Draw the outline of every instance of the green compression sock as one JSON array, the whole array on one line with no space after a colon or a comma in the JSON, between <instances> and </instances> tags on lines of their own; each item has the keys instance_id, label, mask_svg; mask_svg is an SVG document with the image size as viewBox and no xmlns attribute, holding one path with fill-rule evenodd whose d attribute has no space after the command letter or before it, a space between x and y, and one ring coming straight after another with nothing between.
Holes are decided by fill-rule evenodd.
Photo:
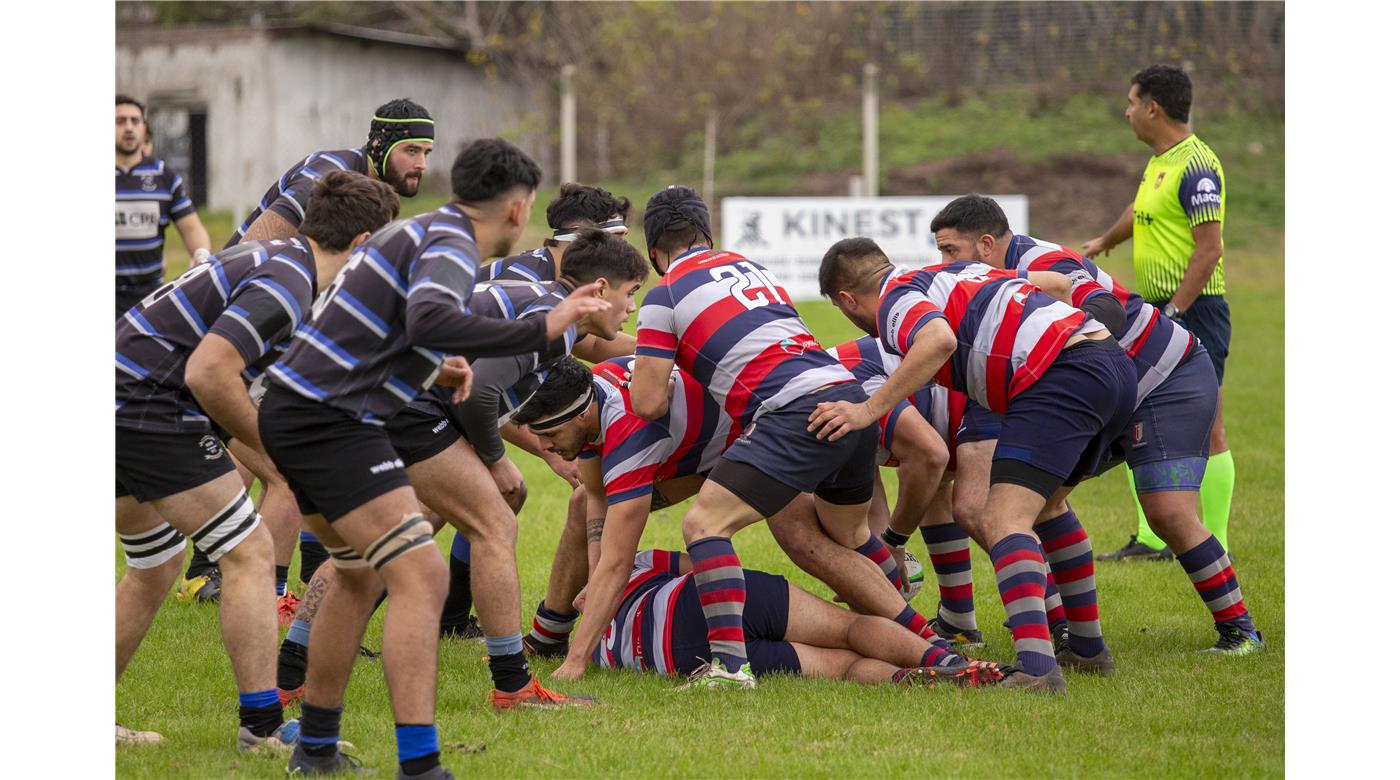
<instances>
[{"instance_id":1,"label":"green compression sock","mask_svg":"<svg viewBox=\"0 0 1400 780\"><path fill-rule=\"evenodd\" d=\"M1137 498L1137 493L1132 469L1124 465L1134 505L1138 518L1137 542L1148 546L1159 551L1166 547L1166 543L1151 530L1141 505Z\"/></svg>"},{"instance_id":2,"label":"green compression sock","mask_svg":"<svg viewBox=\"0 0 1400 780\"><path fill-rule=\"evenodd\" d=\"M1235 480L1235 467L1232 454L1229 450L1209 457L1204 475L1201 491L1204 526L1211 531L1228 553L1229 547L1227 537L1228 524Z\"/></svg>"}]
</instances>

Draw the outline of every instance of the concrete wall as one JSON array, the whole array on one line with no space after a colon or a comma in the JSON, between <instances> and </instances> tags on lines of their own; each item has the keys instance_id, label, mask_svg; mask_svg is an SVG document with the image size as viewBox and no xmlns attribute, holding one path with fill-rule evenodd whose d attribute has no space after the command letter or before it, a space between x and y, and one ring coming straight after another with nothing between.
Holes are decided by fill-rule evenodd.
<instances>
[{"instance_id":1,"label":"concrete wall","mask_svg":"<svg viewBox=\"0 0 1400 780\"><path fill-rule=\"evenodd\" d=\"M196 105L208 108L208 206L217 209L232 209L240 219L288 166L313 151L362 146L374 108L391 99L406 96L427 107L434 115L437 137L428 172L445 191L447 172L456 153L474 138L501 135L522 146L549 169L550 150L538 133L528 135L523 128L541 126L542 105L526 86L488 79L458 53L367 41L308 31L290 33L240 28L198 31L160 31L117 36L116 89L157 105Z\"/></svg>"}]
</instances>

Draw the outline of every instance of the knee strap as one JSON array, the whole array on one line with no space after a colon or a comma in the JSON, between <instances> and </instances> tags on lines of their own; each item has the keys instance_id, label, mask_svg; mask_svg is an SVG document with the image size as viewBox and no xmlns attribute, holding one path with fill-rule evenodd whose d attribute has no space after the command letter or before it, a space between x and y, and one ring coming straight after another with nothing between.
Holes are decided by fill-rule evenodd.
<instances>
[{"instance_id":1,"label":"knee strap","mask_svg":"<svg viewBox=\"0 0 1400 780\"><path fill-rule=\"evenodd\" d=\"M176 557L183 556L186 548L185 537L166 523L162 522L156 528L131 535L118 534L129 569L148 569L155 568Z\"/></svg>"},{"instance_id":2,"label":"knee strap","mask_svg":"<svg viewBox=\"0 0 1400 780\"><path fill-rule=\"evenodd\" d=\"M406 516L401 524L372 543L368 548L364 557L378 571L394 560L415 549L432 543L433 529L420 513L414 513Z\"/></svg>"},{"instance_id":3,"label":"knee strap","mask_svg":"<svg viewBox=\"0 0 1400 780\"><path fill-rule=\"evenodd\" d=\"M338 569L347 570L355 570L367 568L369 564L352 548L348 546L342 547L328 547L326 549L334 566Z\"/></svg>"},{"instance_id":4,"label":"knee strap","mask_svg":"<svg viewBox=\"0 0 1400 780\"><path fill-rule=\"evenodd\" d=\"M260 521L260 517L246 491L240 491L239 495L196 531L191 537L196 547L205 553L211 561L217 562L223 555L247 538L257 526Z\"/></svg>"}]
</instances>

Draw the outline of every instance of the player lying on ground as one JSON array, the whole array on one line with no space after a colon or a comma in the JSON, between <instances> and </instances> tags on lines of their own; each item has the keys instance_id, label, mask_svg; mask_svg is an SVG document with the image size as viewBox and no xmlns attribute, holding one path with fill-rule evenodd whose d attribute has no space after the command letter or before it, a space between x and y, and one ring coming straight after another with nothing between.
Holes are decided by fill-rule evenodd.
<instances>
[{"instance_id":1,"label":"player lying on ground","mask_svg":"<svg viewBox=\"0 0 1400 780\"><path fill-rule=\"evenodd\" d=\"M955 199L934 218L931 225L943 259L977 261L1027 274L1045 271L1062 273L1073 281L1072 302L1107 326L1134 363L1137 371L1136 407L1125 430L1114 443L1114 455L1127 461L1140 505L1152 529L1175 554L1213 618L1218 640L1208 651L1236 655L1263 650L1264 643L1249 614L1223 544L1202 523L1197 510L1219 395L1211 361L1200 341L1177 322L1148 304L1096 265L1063 246L1012 233L1001 207L989 197L970 195ZM1067 503L1048 509L1037 527L1052 567L1079 575L1062 582L1068 626L1067 647L1056 648L1062 664L1091 671L1112 671L1111 653L1105 665L1089 661L1103 643L1081 632L1093 587L1093 559L1081 545L1080 523ZM979 470L964 469L964 485L976 478L985 484L1000 419L981 409L989 419L986 440L971 446L979 453L967 462L985 466Z\"/></svg>"},{"instance_id":2,"label":"player lying on ground","mask_svg":"<svg viewBox=\"0 0 1400 780\"><path fill-rule=\"evenodd\" d=\"M622 599L640 535L651 511L694 495L734 434L734 425L694 378L677 368L668 413L660 421L646 421L632 412L628 382L630 360L623 358L600 363L592 372L576 361L562 360L532 399L516 415L554 451L566 458L580 457L589 520L577 512L570 515L556 555L546 599L538 609L529 644L537 654L569 654L565 662L554 674L567 680L582 676L590 648L598 641ZM933 634L867 557L836 544L819 529L810 496L801 496L770 521L776 539L802 568L826 582L860 610L892 618L926 640ZM577 617L571 602L587 581L593 596L572 649L564 645ZM966 662L943 642L932 638L939 664L955 668ZM582 555L585 524L591 544L587 558ZM880 543L867 533L869 543Z\"/></svg>"},{"instance_id":3,"label":"player lying on ground","mask_svg":"<svg viewBox=\"0 0 1400 780\"><path fill-rule=\"evenodd\" d=\"M473 570L494 687L492 702L497 709L582 703L538 686L521 654L519 577L515 551L517 530L515 510L493 483L493 474L502 464L519 474L506 456L498 425L532 395L574 343L576 333L606 340L615 337L635 306L633 298L648 273L645 262L623 238L591 230L574 242L564 256L561 281L540 283L494 282L476 285L466 307L478 317L506 320L544 317L586 282L606 307L583 318L545 351L515 356L473 359L470 399L456 404L446 388L424 392L389 420L385 429L420 500L435 513L434 532L446 521L477 545L478 564ZM288 635L279 658L279 686L286 701L296 696L304 678L306 647L317 604L312 595L334 587L340 576L329 566L314 576L302 613Z\"/></svg>"},{"instance_id":4,"label":"player lying on ground","mask_svg":"<svg viewBox=\"0 0 1400 780\"><path fill-rule=\"evenodd\" d=\"M744 569L747 596L741 620L751 666L757 676L782 673L863 683L932 686L936 681L972 687L1002 679L998 670L981 665L950 668L936 665L940 651L891 620L849 612L815 596L775 575ZM705 673L708 653L707 626L688 555L658 549L637 553L627 584L625 594L605 634L592 650L591 659L598 667L691 676ZM587 592L579 596L586 606Z\"/></svg>"},{"instance_id":5,"label":"player lying on ground","mask_svg":"<svg viewBox=\"0 0 1400 780\"><path fill-rule=\"evenodd\" d=\"M434 122L426 109L408 99L395 99L377 108L373 116L366 143L360 148L314 152L292 166L270 186L259 203L223 246L227 249L243 241L286 238L295 234L305 217L309 193L317 180L331 172L349 170L386 183L401 197L415 197L433 147ZM285 585L300 515L284 479L276 473L256 473L264 487L258 508L272 531L277 566L279 622L288 626L297 607L298 599ZM216 600L220 591L219 570L197 551L190 561L180 593L187 599ZM301 580L305 584L327 556L324 546L307 530L301 535ZM235 456L242 460L242 453L235 448Z\"/></svg>"},{"instance_id":6,"label":"player lying on ground","mask_svg":"<svg viewBox=\"0 0 1400 780\"><path fill-rule=\"evenodd\" d=\"M507 254L527 224L541 170L524 152L499 138L474 142L457 157L452 169L453 198L440 208L382 229L350 259L280 362L267 369L272 381L259 409L258 424L268 452L294 492L305 521L328 548L340 575L340 586L329 590L311 632L301 738L290 760L289 771L308 773L348 769L349 760L337 750L344 694L358 646L381 589L387 588L383 662L396 728L401 777L441 778L452 776L440 764L435 724L438 627L448 576L399 455L384 425L431 384L461 385L469 373L465 360L448 360L448 354L474 358L543 352L581 318L609 306L592 296L597 286L583 286L543 316L508 321L475 315L465 308L481 257ZM507 661L523 667L523 657Z\"/></svg>"},{"instance_id":7,"label":"player lying on ground","mask_svg":"<svg viewBox=\"0 0 1400 780\"><path fill-rule=\"evenodd\" d=\"M295 732L282 728L282 711L273 683L276 636L272 542L216 432L225 430L257 453L264 451L246 381L274 359L312 305L316 290L329 283L354 248L397 213L398 199L387 186L356 174L339 172L324 178L312 191L303 234L285 240L252 242L225 251L158 289L126 313L116 326L116 525L129 565L116 593L116 651L118 680L179 572L187 536L225 571L227 588L221 603L221 627L240 694L240 748L294 742Z\"/></svg>"},{"instance_id":8,"label":"player lying on ground","mask_svg":"<svg viewBox=\"0 0 1400 780\"><path fill-rule=\"evenodd\" d=\"M867 404L826 404L811 415L811 426L823 437L838 438L871 425L901 400L930 380L964 393L981 406L1003 414L1002 434L991 467L991 487L974 536L990 553L1016 641L1019 668L1003 684L1062 692L1065 684L1054 654L1045 610L1046 562L1032 527L1083 478L1094 474L1132 412L1137 382L1133 364L1101 324L1010 272L972 263L943 264L918 270L896 269L872 239L861 238L838 241L824 256L820 272L821 291L855 324L905 359ZM1057 274L1042 274L1043 283L1067 286L1068 280ZM1085 622L1085 636L1099 636L1097 619ZM1062 591L1073 573L1054 568ZM1087 536L1073 543L1088 548ZM1091 590L1084 601L1097 601ZM959 458L960 472L969 465Z\"/></svg>"}]
</instances>

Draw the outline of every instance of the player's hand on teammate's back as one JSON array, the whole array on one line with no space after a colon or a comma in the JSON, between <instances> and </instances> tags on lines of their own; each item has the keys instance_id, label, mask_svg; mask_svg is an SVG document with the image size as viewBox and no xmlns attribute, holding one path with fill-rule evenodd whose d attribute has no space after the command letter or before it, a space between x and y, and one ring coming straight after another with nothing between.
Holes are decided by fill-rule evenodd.
<instances>
[{"instance_id":1,"label":"player's hand on teammate's back","mask_svg":"<svg viewBox=\"0 0 1400 780\"><path fill-rule=\"evenodd\" d=\"M508 457L504 456L487 467L498 489L504 497L520 493L525 487L523 477L517 466Z\"/></svg>"},{"instance_id":2,"label":"player's hand on teammate's back","mask_svg":"<svg viewBox=\"0 0 1400 780\"><path fill-rule=\"evenodd\" d=\"M819 403L809 418L808 432L815 432L817 438L822 440L837 441L849 432L865 429L876 420L867 403L855 404L845 401Z\"/></svg>"},{"instance_id":3,"label":"player's hand on teammate's back","mask_svg":"<svg viewBox=\"0 0 1400 780\"><path fill-rule=\"evenodd\" d=\"M1091 259L1097 255L1101 254L1107 257L1111 253L1104 236L1098 236L1086 242L1082 245L1082 254L1087 259Z\"/></svg>"},{"instance_id":4,"label":"player's hand on teammate's back","mask_svg":"<svg viewBox=\"0 0 1400 780\"><path fill-rule=\"evenodd\" d=\"M601 286L596 282L577 288L573 293L553 308L546 316L546 326L548 339L553 340L562 336L568 328L589 314L606 311L611 305L603 299L592 296Z\"/></svg>"},{"instance_id":5,"label":"player's hand on teammate's back","mask_svg":"<svg viewBox=\"0 0 1400 780\"><path fill-rule=\"evenodd\" d=\"M450 399L452 403L461 403L468 400L471 388L472 374L469 362L462 356L449 356L443 362L438 375L434 380L435 384L457 388Z\"/></svg>"}]
</instances>

